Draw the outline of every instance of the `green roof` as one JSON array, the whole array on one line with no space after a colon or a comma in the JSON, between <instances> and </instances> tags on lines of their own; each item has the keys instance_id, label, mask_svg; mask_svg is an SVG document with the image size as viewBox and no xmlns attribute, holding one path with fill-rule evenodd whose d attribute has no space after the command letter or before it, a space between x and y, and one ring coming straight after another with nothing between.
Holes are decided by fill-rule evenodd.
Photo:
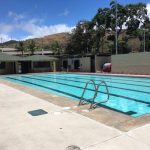
<instances>
[{"instance_id":1,"label":"green roof","mask_svg":"<svg viewBox=\"0 0 150 150\"><path fill-rule=\"evenodd\" d=\"M51 57L43 55L34 55L30 56L22 57L11 55L4 53L0 53L0 61L9 62L24 61L54 61L59 60L57 58L53 57Z\"/></svg>"},{"instance_id":2,"label":"green roof","mask_svg":"<svg viewBox=\"0 0 150 150\"><path fill-rule=\"evenodd\" d=\"M0 53L0 61L11 62L20 61L21 59L21 57L17 56L15 56L3 53Z\"/></svg>"},{"instance_id":3,"label":"green roof","mask_svg":"<svg viewBox=\"0 0 150 150\"><path fill-rule=\"evenodd\" d=\"M22 61L54 61L59 60L57 58L53 57L46 56L44 55L34 55L30 56L24 57L23 56Z\"/></svg>"}]
</instances>

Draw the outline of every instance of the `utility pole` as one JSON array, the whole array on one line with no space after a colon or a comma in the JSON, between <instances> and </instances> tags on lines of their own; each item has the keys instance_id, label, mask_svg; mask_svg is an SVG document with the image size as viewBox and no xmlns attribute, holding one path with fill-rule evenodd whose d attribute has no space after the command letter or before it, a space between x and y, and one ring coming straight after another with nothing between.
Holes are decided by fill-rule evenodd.
<instances>
[{"instance_id":1,"label":"utility pole","mask_svg":"<svg viewBox=\"0 0 150 150\"><path fill-rule=\"evenodd\" d=\"M145 46L146 44L145 39L146 41L145 32L145 28L143 29L144 35L144 40L143 44L144 48L144 53L145 51Z\"/></svg>"},{"instance_id":2,"label":"utility pole","mask_svg":"<svg viewBox=\"0 0 150 150\"><path fill-rule=\"evenodd\" d=\"M42 39L42 56L44 52L43 51L43 36Z\"/></svg>"},{"instance_id":3,"label":"utility pole","mask_svg":"<svg viewBox=\"0 0 150 150\"><path fill-rule=\"evenodd\" d=\"M118 7L117 0L112 0L115 4L115 42L116 56L118 53Z\"/></svg>"},{"instance_id":4,"label":"utility pole","mask_svg":"<svg viewBox=\"0 0 150 150\"><path fill-rule=\"evenodd\" d=\"M115 0L115 9L116 23L116 37L115 35L116 39L115 37L116 41L116 56L118 53L118 28L117 30L118 24L118 11L117 0Z\"/></svg>"}]
</instances>

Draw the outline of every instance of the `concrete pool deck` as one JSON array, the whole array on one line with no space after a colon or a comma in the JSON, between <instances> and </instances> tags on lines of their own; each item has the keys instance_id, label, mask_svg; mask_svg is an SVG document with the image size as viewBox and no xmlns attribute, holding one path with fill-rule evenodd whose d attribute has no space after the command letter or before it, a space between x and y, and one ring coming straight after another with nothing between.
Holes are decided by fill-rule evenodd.
<instances>
[{"instance_id":1,"label":"concrete pool deck","mask_svg":"<svg viewBox=\"0 0 150 150\"><path fill-rule=\"evenodd\" d=\"M4 80L0 80L0 83L7 85L13 88L17 89L26 93L44 100L56 105L63 107L68 108L72 111L78 113L87 117L94 120L109 126L113 127L122 131L126 131L126 132L136 128L150 123L150 114L146 114L146 115L135 118L128 115L124 114L102 107L98 107L98 108L91 111L88 111L89 105L83 105L79 107L77 107L78 103L78 101L74 100L72 100L69 98L52 94L53 93L43 91L36 88L31 88L33 87L26 86L8 81Z\"/></svg>"},{"instance_id":2,"label":"concrete pool deck","mask_svg":"<svg viewBox=\"0 0 150 150\"><path fill-rule=\"evenodd\" d=\"M67 107L61 107L53 104L40 98L31 95L3 84L0 84L0 122L0 150L60 150L64 150L70 145L75 145L79 146L83 150L120 150L150 150L150 124L137 128L128 132L124 132L91 119L67 109ZM27 112L38 109L42 109L49 113L48 114L37 116L32 116ZM58 96L51 95L56 98Z\"/></svg>"}]
</instances>

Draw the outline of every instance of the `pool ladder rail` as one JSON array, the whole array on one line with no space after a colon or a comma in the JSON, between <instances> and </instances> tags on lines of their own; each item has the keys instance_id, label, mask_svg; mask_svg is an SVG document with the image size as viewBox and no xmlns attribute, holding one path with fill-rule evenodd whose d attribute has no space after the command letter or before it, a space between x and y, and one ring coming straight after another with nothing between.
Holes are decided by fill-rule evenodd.
<instances>
[{"instance_id":1,"label":"pool ladder rail","mask_svg":"<svg viewBox=\"0 0 150 150\"><path fill-rule=\"evenodd\" d=\"M83 105L88 103L86 102L92 103L90 105L90 109L92 109L97 108L95 107L99 104L108 102L108 101L110 97L110 96L109 92L108 87L105 81L100 81L100 82L96 87L96 84L94 80L89 80L86 84L85 86L80 100L78 106ZM103 83L104 84L106 88L107 94L107 99L98 103L96 102L95 101L95 100L97 96L98 91L100 87ZM91 83L93 83L94 86L94 90L95 92L93 97L89 99L84 98L84 95L87 89L87 86Z\"/></svg>"}]
</instances>

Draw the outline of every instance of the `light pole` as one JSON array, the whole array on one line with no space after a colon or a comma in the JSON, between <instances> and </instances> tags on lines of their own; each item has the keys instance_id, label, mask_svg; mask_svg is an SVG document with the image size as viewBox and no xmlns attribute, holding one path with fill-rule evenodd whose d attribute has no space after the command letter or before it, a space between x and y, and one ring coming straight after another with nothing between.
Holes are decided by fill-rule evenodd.
<instances>
[{"instance_id":1,"label":"light pole","mask_svg":"<svg viewBox=\"0 0 150 150\"><path fill-rule=\"evenodd\" d=\"M143 29L144 33L144 44L143 42L144 49L144 53L145 51L145 42L146 44L145 39L146 39L145 36L145 28Z\"/></svg>"},{"instance_id":2,"label":"light pole","mask_svg":"<svg viewBox=\"0 0 150 150\"><path fill-rule=\"evenodd\" d=\"M43 36L42 39L42 56L44 52L43 51Z\"/></svg>"},{"instance_id":3,"label":"light pole","mask_svg":"<svg viewBox=\"0 0 150 150\"><path fill-rule=\"evenodd\" d=\"M115 4L115 9L116 23L116 33L115 37L116 41L115 44L116 42L116 56L118 53L118 28L117 30L118 24L118 11L117 0L114 0Z\"/></svg>"}]
</instances>

